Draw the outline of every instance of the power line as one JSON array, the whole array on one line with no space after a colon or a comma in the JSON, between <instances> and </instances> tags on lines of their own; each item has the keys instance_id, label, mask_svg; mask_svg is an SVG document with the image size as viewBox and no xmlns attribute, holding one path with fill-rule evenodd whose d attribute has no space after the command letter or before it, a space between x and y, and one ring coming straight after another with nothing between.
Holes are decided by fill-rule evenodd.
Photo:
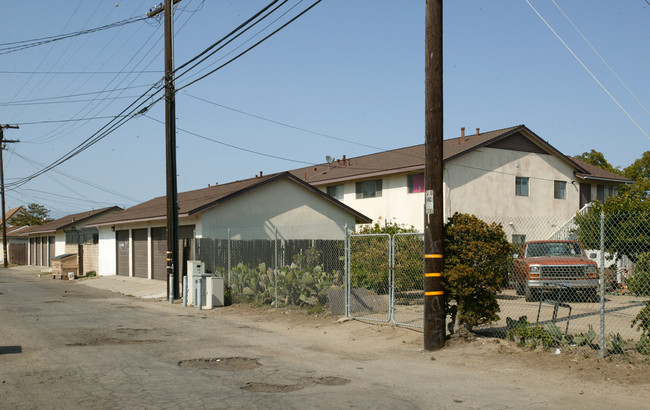
<instances>
[{"instance_id":1,"label":"power line","mask_svg":"<svg viewBox=\"0 0 650 410\"><path fill-rule=\"evenodd\" d=\"M1 70L0 74L19 74L42 75L89 75L112 74L126 74L126 71L60 71L56 72L40 71L7 71ZM160 74L164 72L161 70L146 70L142 71L131 71L127 74L150 74L148 73Z\"/></svg>"},{"instance_id":2,"label":"power line","mask_svg":"<svg viewBox=\"0 0 650 410\"><path fill-rule=\"evenodd\" d=\"M650 112L645 106L632 91L627 85L607 62L604 58L588 40L585 36L574 23L565 12L557 3L555 0L552 0L554 4L576 31L589 46L592 50L607 67L609 70L617 79L636 101L645 111L646 113L650 115Z\"/></svg>"},{"instance_id":3,"label":"power line","mask_svg":"<svg viewBox=\"0 0 650 410\"><path fill-rule=\"evenodd\" d=\"M99 94L125 90L139 88L149 87L151 85L144 84L142 85L133 86L129 87L117 88L109 90L93 91L82 93L73 94L58 96L46 97L34 99L21 100L8 102L0 102L0 106L3 105L11 105L21 103L27 103L34 102L47 101L67 98Z\"/></svg>"},{"instance_id":4,"label":"power line","mask_svg":"<svg viewBox=\"0 0 650 410\"><path fill-rule=\"evenodd\" d=\"M190 94L185 91L183 94L209 104L235 112L244 115L264 121L296 130L319 136L364 147L380 151L385 151L386 149L345 139L327 134L307 129L293 125L254 114L248 112L211 101Z\"/></svg>"},{"instance_id":5,"label":"power line","mask_svg":"<svg viewBox=\"0 0 650 410\"><path fill-rule=\"evenodd\" d=\"M646 132L622 106L617 100L589 69L573 51L561 37L552 27L547 21L528 0L524 0L535 13L542 21L551 31L565 47L571 54L587 72L601 88L619 108L645 136L648 140L650 137Z\"/></svg>"},{"instance_id":6,"label":"power line","mask_svg":"<svg viewBox=\"0 0 650 410\"><path fill-rule=\"evenodd\" d=\"M313 163L292 159L273 155L241 147L214 139L210 138L204 136L190 131L179 127L175 127L180 131L208 141L242 151L252 153L258 155L281 160L297 163L309 165L314 165ZM161 124L164 124L164 122L149 116L145 114L144 116L152 120Z\"/></svg>"},{"instance_id":7,"label":"power line","mask_svg":"<svg viewBox=\"0 0 650 410\"><path fill-rule=\"evenodd\" d=\"M198 78L184 85L176 90L177 92L192 85L197 82L209 76L228 65L253 49L277 33L302 16L322 1L323 0L317 0L310 6L281 26L236 56L229 60L225 63L212 70Z\"/></svg>"},{"instance_id":8,"label":"power line","mask_svg":"<svg viewBox=\"0 0 650 410\"><path fill-rule=\"evenodd\" d=\"M28 40L23 40L15 42L5 43L0 43L0 55L8 54L14 52L66 39L105 30L130 24L140 21L146 20L146 17L134 17L127 19L95 28L83 30L71 33L57 35Z\"/></svg>"}]
</instances>

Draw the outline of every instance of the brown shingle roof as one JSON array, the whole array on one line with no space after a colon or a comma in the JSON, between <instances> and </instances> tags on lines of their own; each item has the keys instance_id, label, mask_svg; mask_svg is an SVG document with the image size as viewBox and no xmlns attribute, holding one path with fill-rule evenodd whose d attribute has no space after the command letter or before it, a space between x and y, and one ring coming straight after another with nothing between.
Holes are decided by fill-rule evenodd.
<instances>
[{"instance_id":1,"label":"brown shingle roof","mask_svg":"<svg viewBox=\"0 0 650 410\"><path fill-rule=\"evenodd\" d=\"M179 216L189 216L210 208L221 202L231 199L263 185L280 179L287 178L312 191L316 194L353 214L359 222L368 223L371 219L329 196L319 190L288 173L289 172L280 173L217 185L178 194ZM166 204L166 196L161 196L111 215L104 217L89 226L100 226L118 223L165 219L167 211Z\"/></svg>"},{"instance_id":2,"label":"brown shingle roof","mask_svg":"<svg viewBox=\"0 0 650 410\"><path fill-rule=\"evenodd\" d=\"M83 212L66 216L53 221L48 222L44 224L32 226L20 232L20 235L26 236L32 234L51 233L85 221L92 217L98 216L115 210L119 210L122 208L115 206L95 210Z\"/></svg>"},{"instance_id":3,"label":"brown shingle roof","mask_svg":"<svg viewBox=\"0 0 650 410\"><path fill-rule=\"evenodd\" d=\"M386 151L348 159L343 163L335 162L331 165L326 163L289 171L294 175L312 184L318 185L339 182L352 179L369 178L377 176L420 170L424 170L425 150L424 144ZM535 134L524 125L519 125L511 127L472 135L466 135L464 139L459 137L443 141L443 161L447 161L476 149L493 143L521 132L523 132L545 151L555 154L580 171L584 170Z\"/></svg>"},{"instance_id":4,"label":"brown shingle roof","mask_svg":"<svg viewBox=\"0 0 650 410\"><path fill-rule=\"evenodd\" d=\"M571 156L571 160L575 162L587 171L586 173L576 173L576 176L582 179L588 180L588 179L609 181L627 183L632 183L633 181L627 178L612 172L608 171L596 166L592 165L577 158Z\"/></svg>"}]
</instances>

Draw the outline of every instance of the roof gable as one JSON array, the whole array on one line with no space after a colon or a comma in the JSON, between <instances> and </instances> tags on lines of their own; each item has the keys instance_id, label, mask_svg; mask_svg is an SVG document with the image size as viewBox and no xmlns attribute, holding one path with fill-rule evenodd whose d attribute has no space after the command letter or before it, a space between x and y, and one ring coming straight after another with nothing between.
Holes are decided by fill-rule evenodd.
<instances>
[{"instance_id":1,"label":"roof gable","mask_svg":"<svg viewBox=\"0 0 650 410\"><path fill-rule=\"evenodd\" d=\"M121 210L121 208L117 206L110 207L68 215L50 222L44 223L46 224L31 226L20 233L26 235L46 233L50 233L67 228L74 225L83 223L93 218L113 212Z\"/></svg>"},{"instance_id":2,"label":"roof gable","mask_svg":"<svg viewBox=\"0 0 650 410\"><path fill-rule=\"evenodd\" d=\"M516 134L498 140L485 146L492 148L501 149L524 152L533 153L544 155L549 155L549 153L533 142L527 137L520 132L516 132Z\"/></svg>"},{"instance_id":3,"label":"roof gable","mask_svg":"<svg viewBox=\"0 0 650 410\"><path fill-rule=\"evenodd\" d=\"M189 191L178 194L179 216L189 216L202 212L228 200L241 196L252 190L281 179L288 179L328 201L354 215L357 220L364 223L372 222L369 218L339 201L327 195L316 188L287 172L283 172L220 185L211 186L197 190ZM165 219L167 214L166 201L166 196L161 196L114 214L104 217L89 226L100 226L118 223L128 223L132 222Z\"/></svg>"}]
</instances>

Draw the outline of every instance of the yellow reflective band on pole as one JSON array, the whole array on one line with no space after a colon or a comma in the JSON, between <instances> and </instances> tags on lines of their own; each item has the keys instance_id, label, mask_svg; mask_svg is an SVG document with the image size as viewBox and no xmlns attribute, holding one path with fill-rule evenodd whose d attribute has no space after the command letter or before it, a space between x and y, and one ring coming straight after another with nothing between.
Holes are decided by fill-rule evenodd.
<instances>
[{"instance_id":1,"label":"yellow reflective band on pole","mask_svg":"<svg viewBox=\"0 0 650 410\"><path fill-rule=\"evenodd\" d=\"M434 296L443 295L444 293L444 291L432 291L430 292L425 292L425 296Z\"/></svg>"},{"instance_id":2,"label":"yellow reflective band on pole","mask_svg":"<svg viewBox=\"0 0 650 410\"><path fill-rule=\"evenodd\" d=\"M441 254L425 254L425 258L430 259L428 258L440 259L444 256Z\"/></svg>"},{"instance_id":3,"label":"yellow reflective band on pole","mask_svg":"<svg viewBox=\"0 0 650 410\"><path fill-rule=\"evenodd\" d=\"M441 273L425 273L425 277L440 277L441 275Z\"/></svg>"}]
</instances>

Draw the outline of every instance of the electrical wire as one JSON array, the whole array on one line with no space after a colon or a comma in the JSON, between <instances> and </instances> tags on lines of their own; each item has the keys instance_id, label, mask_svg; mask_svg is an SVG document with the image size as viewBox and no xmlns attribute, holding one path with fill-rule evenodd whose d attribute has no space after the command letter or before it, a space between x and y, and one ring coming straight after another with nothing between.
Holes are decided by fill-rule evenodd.
<instances>
[{"instance_id":1,"label":"electrical wire","mask_svg":"<svg viewBox=\"0 0 650 410\"><path fill-rule=\"evenodd\" d=\"M14 52L62 40L109 29L119 27L141 21L146 20L148 17L133 17L128 19L127 19L95 28L82 30L76 32L27 40L23 40L15 42L5 43L0 43L0 55L8 54Z\"/></svg>"},{"instance_id":2,"label":"electrical wire","mask_svg":"<svg viewBox=\"0 0 650 410\"><path fill-rule=\"evenodd\" d=\"M16 104L21 103L25 103L47 101L76 97L83 96L100 94L131 89L148 87L151 85L145 84L141 85L133 86L129 87L117 88L109 90L94 91L82 93L73 94L56 96L33 99L21 100L8 102L0 102L0 106Z\"/></svg>"},{"instance_id":3,"label":"electrical wire","mask_svg":"<svg viewBox=\"0 0 650 410\"><path fill-rule=\"evenodd\" d=\"M560 6L559 6L555 0L552 0L553 3L575 30L589 46L592 50L606 66L609 70L617 79L629 93L636 101L645 111L650 116L650 112L628 86L614 70L607 62L604 58L596 49L592 44L579 29Z\"/></svg>"},{"instance_id":4,"label":"electrical wire","mask_svg":"<svg viewBox=\"0 0 650 410\"><path fill-rule=\"evenodd\" d=\"M273 155L241 147L231 144L225 143L225 142L210 138L204 136L179 127L177 125L176 129L183 132L202 139L221 145L238 150L270 158L297 163L309 165L314 165L313 163L292 159ZM164 122L149 116L145 114L144 116L154 121L164 125L166 123Z\"/></svg>"},{"instance_id":5,"label":"electrical wire","mask_svg":"<svg viewBox=\"0 0 650 410\"><path fill-rule=\"evenodd\" d=\"M586 71L592 78L619 108L644 135L648 139L650 140L650 136L622 106L618 101L598 79L581 60L547 21L528 0L524 0L542 21L551 31Z\"/></svg>"},{"instance_id":6,"label":"electrical wire","mask_svg":"<svg viewBox=\"0 0 650 410\"><path fill-rule=\"evenodd\" d=\"M296 20L302 16L322 1L323 0L317 0L310 6L305 9L300 13L278 28L245 50L226 62L214 69L196 79L189 82L178 88L177 91L179 91L192 85L199 81L200 81L215 73L217 71L225 67L238 59L261 44Z\"/></svg>"}]
</instances>

